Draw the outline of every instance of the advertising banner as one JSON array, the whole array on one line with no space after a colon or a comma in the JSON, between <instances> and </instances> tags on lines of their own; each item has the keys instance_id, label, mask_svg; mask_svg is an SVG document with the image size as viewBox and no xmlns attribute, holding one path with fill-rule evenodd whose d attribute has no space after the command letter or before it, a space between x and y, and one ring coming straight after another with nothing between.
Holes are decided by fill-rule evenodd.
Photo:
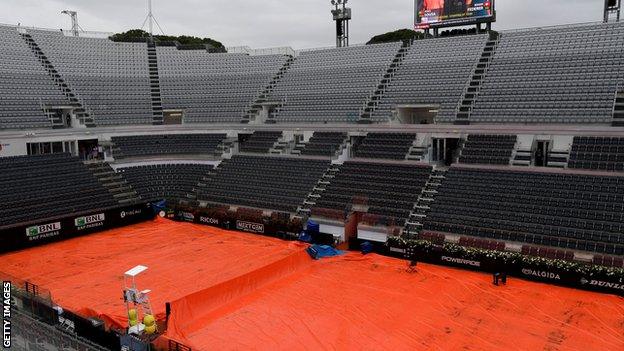
<instances>
[{"instance_id":1,"label":"advertising banner","mask_svg":"<svg viewBox=\"0 0 624 351\"><path fill-rule=\"evenodd\" d=\"M111 209L78 215L68 216L54 220L46 220L39 223L5 229L0 231L0 252L5 252L65 239L117 227L123 226L148 220L154 217L154 212L149 204L141 204L130 206Z\"/></svg>"},{"instance_id":2,"label":"advertising banner","mask_svg":"<svg viewBox=\"0 0 624 351\"><path fill-rule=\"evenodd\" d=\"M421 251L397 247L387 247L385 252L379 252L394 257L405 251L404 258L410 259L414 258L417 261L449 266L491 273L498 272L505 272L510 275L524 279L587 290L596 291L624 296L624 277L620 276L603 274L599 275L591 275L571 270L567 270L544 266L534 266L522 263L504 264L488 257L474 258L466 258L445 251L442 246L436 246L433 250Z\"/></svg>"}]
</instances>

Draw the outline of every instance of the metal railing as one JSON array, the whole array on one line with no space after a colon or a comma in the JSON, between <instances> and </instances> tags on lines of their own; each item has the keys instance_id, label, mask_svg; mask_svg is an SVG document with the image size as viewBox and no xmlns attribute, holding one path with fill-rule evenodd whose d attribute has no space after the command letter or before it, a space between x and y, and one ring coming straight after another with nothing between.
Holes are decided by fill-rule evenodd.
<instances>
[{"instance_id":1,"label":"metal railing","mask_svg":"<svg viewBox=\"0 0 624 351\"><path fill-rule=\"evenodd\" d=\"M52 32L61 34L68 37L74 36L71 29L60 29L44 28L32 26L28 26L11 24L0 23L0 26L16 28L17 31L21 33L27 33L31 30L38 31ZM96 31L79 31L79 37L106 39L115 33L110 32Z\"/></svg>"},{"instance_id":2,"label":"metal railing","mask_svg":"<svg viewBox=\"0 0 624 351\"><path fill-rule=\"evenodd\" d=\"M248 46L236 46L232 47L226 47L227 53L238 54L247 54L252 56L275 55L284 55L295 56L295 50L290 47L285 46L281 47L265 48L253 49Z\"/></svg>"}]
</instances>

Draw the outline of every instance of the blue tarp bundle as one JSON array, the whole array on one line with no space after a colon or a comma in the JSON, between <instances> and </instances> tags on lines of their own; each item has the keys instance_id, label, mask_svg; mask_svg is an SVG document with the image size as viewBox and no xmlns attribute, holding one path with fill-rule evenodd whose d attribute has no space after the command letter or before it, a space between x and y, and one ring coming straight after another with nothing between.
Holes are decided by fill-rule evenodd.
<instances>
[{"instance_id":1,"label":"blue tarp bundle","mask_svg":"<svg viewBox=\"0 0 624 351\"><path fill-rule=\"evenodd\" d=\"M300 233L299 238L300 241L311 243L313 239L313 235L319 233L319 224L309 219L306 225L306 229Z\"/></svg>"},{"instance_id":2,"label":"blue tarp bundle","mask_svg":"<svg viewBox=\"0 0 624 351\"><path fill-rule=\"evenodd\" d=\"M155 214L157 214L161 211L165 211L166 213L167 208L167 204L165 200L164 200L150 204L152 205L152 208Z\"/></svg>"},{"instance_id":3,"label":"blue tarp bundle","mask_svg":"<svg viewBox=\"0 0 624 351\"><path fill-rule=\"evenodd\" d=\"M323 258L336 256L344 254L344 252L336 249L330 246L324 245L311 245L306 251L312 258L317 260Z\"/></svg>"}]
</instances>

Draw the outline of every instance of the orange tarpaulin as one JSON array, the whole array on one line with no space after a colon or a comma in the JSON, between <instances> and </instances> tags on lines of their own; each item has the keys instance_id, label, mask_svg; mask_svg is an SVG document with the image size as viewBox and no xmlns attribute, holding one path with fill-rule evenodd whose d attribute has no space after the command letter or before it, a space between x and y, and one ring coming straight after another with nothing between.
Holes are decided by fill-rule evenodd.
<instances>
[{"instance_id":1,"label":"orange tarpaulin","mask_svg":"<svg viewBox=\"0 0 624 351\"><path fill-rule=\"evenodd\" d=\"M205 226L175 222L159 218L152 221L25 250L0 256L1 271L49 289L55 302L63 307L89 317L98 316L109 325L125 327L127 319L122 293L124 272L137 265L147 266L148 270L137 278L138 289L151 289L151 305L159 318L164 318L165 302L171 302L198 291L260 268L305 249L303 245L245 233L231 232Z\"/></svg>"},{"instance_id":2,"label":"orange tarpaulin","mask_svg":"<svg viewBox=\"0 0 624 351\"><path fill-rule=\"evenodd\" d=\"M408 273L405 261L374 255L363 256L357 253L315 261L307 256L302 245L259 236L223 231L216 228L159 220L0 256L1 270L50 289L54 300L65 308L103 317L113 324L125 324L125 310L121 300L122 272L138 264L148 265L149 270L138 279L140 289L152 289L152 304L162 317L165 301L172 302L172 313L166 337L177 340L197 350L299 350L303 349L374 350L624 350L624 300L618 297L570 289L511 278L507 286L493 287L490 275L419 263L416 273Z\"/></svg>"}]
</instances>

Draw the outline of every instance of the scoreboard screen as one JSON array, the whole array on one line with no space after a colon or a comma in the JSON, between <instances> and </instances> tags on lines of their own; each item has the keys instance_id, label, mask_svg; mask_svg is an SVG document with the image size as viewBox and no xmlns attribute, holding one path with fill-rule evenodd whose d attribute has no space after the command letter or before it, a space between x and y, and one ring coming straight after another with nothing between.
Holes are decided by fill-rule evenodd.
<instances>
[{"instance_id":1,"label":"scoreboard screen","mask_svg":"<svg viewBox=\"0 0 624 351\"><path fill-rule=\"evenodd\" d=\"M495 16L494 5L494 0L415 0L415 29L421 29L465 25L487 22L492 22Z\"/></svg>"}]
</instances>

